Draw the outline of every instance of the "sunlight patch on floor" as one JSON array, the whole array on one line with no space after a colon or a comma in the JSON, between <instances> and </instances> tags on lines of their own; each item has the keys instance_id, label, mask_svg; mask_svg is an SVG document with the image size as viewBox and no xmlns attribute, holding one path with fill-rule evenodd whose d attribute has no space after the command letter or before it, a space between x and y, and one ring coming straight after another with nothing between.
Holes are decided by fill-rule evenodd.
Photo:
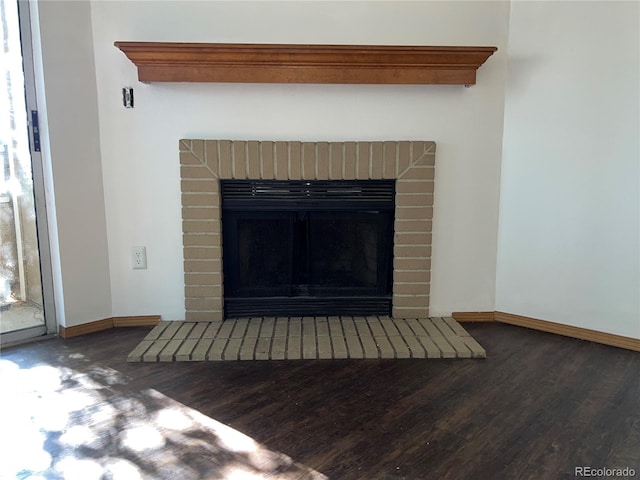
<instances>
[{"instance_id":1,"label":"sunlight patch on floor","mask_svg":"<svg viewBox=\"0 0 640 480\"><path fill-rule=\"evenodd\" d=\"M127 428L120 436L120 441L122 446L136 452L142 452L150 450L155 450L161 448L166 444L163 435L156 429L147 425L140 425L131 428Z\"/></svg>"},{"instance_id":2,"label":"sunlight patch on floor","mask_svg":"<svg viewBox=\"0 0 640 480\"><path fill-rule=\"evenodd\" d=\"M3 459L0 463L0 478L56 478L89 480L107 478L120 480L154 479L282 479L327 479L324 475L294 461L284 454L267 449L249 436L179 403L152 389L140 391L127 389L127 377L114 370L87 364L85 371L42 364L25 368L7 359L0 359L0 381L4 387L0 399L0 449Z\"/></svg>"}]
</instances>

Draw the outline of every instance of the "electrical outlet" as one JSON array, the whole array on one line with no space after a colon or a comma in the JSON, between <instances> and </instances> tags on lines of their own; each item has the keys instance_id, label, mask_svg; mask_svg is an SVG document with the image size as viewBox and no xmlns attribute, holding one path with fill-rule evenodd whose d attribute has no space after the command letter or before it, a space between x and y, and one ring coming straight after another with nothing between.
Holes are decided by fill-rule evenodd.
<instances>
[{"instance_id":1,"label":"electrical outlet","mask_svg":"<svg viewBox=\"0 0 640 480\"><path fill-rule=\"evenodd\" d=\"M147 269L147 262L146 247L142 246L133 246L132 249L132 255L131 259L132 263L132 269Z\"/></svg>"}]
</instances>

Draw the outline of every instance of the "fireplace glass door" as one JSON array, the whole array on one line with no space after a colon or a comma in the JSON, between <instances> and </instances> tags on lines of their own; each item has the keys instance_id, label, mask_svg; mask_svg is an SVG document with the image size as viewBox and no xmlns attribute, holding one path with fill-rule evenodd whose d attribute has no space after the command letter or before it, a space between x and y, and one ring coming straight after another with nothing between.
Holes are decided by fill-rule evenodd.
<instances>
[{"instance_id":1,"label":"fireplace glass door","mask_svg":"<svg viewBox=\"0 0 640 480\"><path fill-rule=\"evenodd\" d=\"M223 262L225 313L226 318L249 316L389 315L391 308L394 195L394 181L346 181L288 182L262 181L222 181Z\"/></svg>"}]
</instances>

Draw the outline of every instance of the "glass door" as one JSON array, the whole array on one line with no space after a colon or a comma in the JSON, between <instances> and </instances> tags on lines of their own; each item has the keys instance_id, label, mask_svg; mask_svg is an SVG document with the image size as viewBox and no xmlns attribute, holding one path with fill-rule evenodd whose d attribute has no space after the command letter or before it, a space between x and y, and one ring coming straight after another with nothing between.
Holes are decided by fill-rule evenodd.
<instances>
[{"instance_id":1,"label":"glass door","mask_svg":"<svg viewBox=\"0 0 640 480\"><path fill-rule=\"evenodd\" d=\"M50 268L43 268L41 246L48 252L48 242L46 238L46 216L43 197L44 187L42 174L34 83L28 3L15 0L0 1L2 45L0 68L0 342L5 344L55 332L55 321L51 302L46 301L45 290L49 290Z\"/></svg>"}]
</instances>

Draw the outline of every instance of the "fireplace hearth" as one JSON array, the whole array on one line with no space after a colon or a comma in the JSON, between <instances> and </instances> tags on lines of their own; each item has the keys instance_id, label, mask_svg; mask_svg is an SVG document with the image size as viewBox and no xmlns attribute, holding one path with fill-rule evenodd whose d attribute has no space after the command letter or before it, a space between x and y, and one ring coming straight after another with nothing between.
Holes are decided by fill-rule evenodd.
<instances>
[{"instance_id":1,"label":"fireplace hearth","mask_svg":"<svg viewBox=\"0 0 640 480\"><path fill-rule=\"evenodd\" d=\"M239 180L221 180L223 268L225 275L225 291L224 310L226 318L273 316L391 315L392 292L393 227L395 204L395 180L317 181Z\"/></svg>"}]
</instances>

